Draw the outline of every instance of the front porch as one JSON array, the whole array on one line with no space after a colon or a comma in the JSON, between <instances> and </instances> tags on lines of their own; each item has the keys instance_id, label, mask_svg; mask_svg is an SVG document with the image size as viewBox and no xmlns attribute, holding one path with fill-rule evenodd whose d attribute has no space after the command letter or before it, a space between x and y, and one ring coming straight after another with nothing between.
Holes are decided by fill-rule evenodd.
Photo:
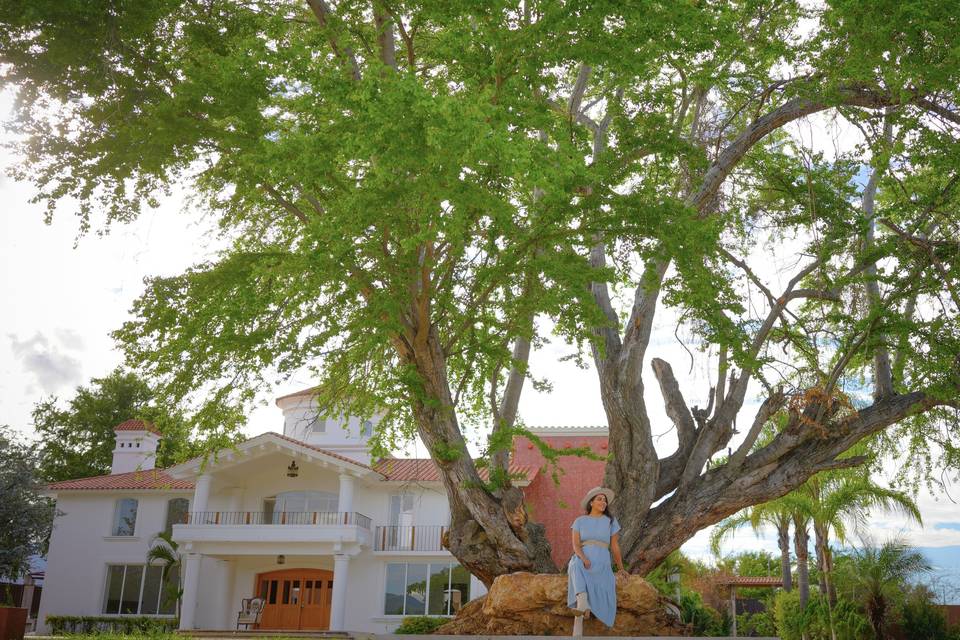
<instances>
[{"instance_id":1,"label":"front porch","mask_svg":"<svg viewBox=\"0 0 960 640\"><path fill-rule=\"evenodd\" d=\"M183 563L184 575L180 631L188 635L198 630L234 633L242 600L248 598L261 598L264 603L257 626L248 630L258 635L268 631L282 632L285 636L292 632L344 631L347 603L346 589L350 581L351 556L343 553L318 554L292 553L288 552L268 555L232 555L186 552Z\"/></svg>"}]
</instances>

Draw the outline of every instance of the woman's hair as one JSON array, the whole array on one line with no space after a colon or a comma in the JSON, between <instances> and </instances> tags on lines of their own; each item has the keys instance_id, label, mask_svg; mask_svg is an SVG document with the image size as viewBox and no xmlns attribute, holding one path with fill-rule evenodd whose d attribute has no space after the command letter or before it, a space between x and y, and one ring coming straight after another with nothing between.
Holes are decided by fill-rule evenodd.
<instances>
[{"instance_id":1,"label":"woman's hair","mask_svg":"<svg viewBox=\"0 0 960 640\"><path fill-rule=\"evenodd\" d=\"M592 498L587 504L585 508L585 514L588 515L591 513L592 506L592 502L599 496L605 494L599 493ZM611 507L608 501L604 514L608 519L612 520L614 516L611 512Z\"/></svg>"}]
</instances>

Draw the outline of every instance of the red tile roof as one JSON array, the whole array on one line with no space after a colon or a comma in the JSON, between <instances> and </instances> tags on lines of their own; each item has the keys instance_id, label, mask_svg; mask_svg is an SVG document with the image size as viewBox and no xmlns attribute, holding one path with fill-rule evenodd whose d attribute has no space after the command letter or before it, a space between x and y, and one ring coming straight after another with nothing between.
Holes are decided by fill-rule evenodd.
<instances>
[{"instance_id":1,"label":"red tile roof","mask_svg":"<svg viewBox=\"0 0 960 640\"><path fill-rule=\"evenodd\" d=\"M775 587L782 586L782 578L777 576L752 577L748 576L723 576L716 579L715 582L720 585L726 585L752 587Z\"/></svg>"},{"instance_id":2,"label":"red tile roof","mask_svg":"<svg viewBox=\"0 0 960 640\"><path fill-rule=\"evenodd\" d=\"M114 431L147 431L158 435L162 435L158 429L150 422L136 419L130 419L121 423L114 428Z\"/></svg>"},{"instance_id":3,"label":"red tile roof","mask_svg":"<svg viewBox=\"0 0 960 640\"><path fill-rule=\"evenodd\" d=\"M438 467L431 458L387 458L382 460L376 465L375 469L385 476L388 481L418 481L429 482L440 481L440 475ZM510 474L521 474L527 481L532 481L537 474L538 470L532 467L520 466L512 461L509 468ZM489 477L486 469L480 469L480 477L485 480Z\"/></svg>"},{"instance_id":4,"label":"red tile roof","mask_svg":"<svg viewBox=\"0 0 960 640\"><path fill-rule=\"evenodd\" d=\"M174 479L162 470L146 470L118 474L97 476L56 482L49 484L47 488L52 491L85 490L191 490L195 487L192 481Z\"/></svg>"}]
</instances>

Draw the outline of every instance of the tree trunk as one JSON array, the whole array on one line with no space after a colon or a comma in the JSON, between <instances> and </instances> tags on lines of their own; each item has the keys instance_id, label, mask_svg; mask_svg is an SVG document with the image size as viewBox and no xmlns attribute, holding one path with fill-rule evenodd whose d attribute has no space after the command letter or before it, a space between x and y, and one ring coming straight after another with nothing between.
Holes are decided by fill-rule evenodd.
<instances>
[{"instance_id":1,"label":"tree trunk","mask_svg":"<svg viewBox=\"0 0 960 640\"><path fill-rule=\"evenodd\" d=\"M784 521L777 525L778 543L781 556L781 573L783 585L783 589L788 592L792 591L792 576L790 555L789 521Z\"/></svg>"},{"instance_id":2,"label":"tree trunk","mask_svg":"<svg viewBox=\"0 0 960 640\"><path fill-rule=\"evenodd\" d=\"M412 407L420 436L438 467L448 498L451 514L451 522L444 543L461 564L488 587L498 575L519 571L555 572L543 526L528 523L522 492L517 487L509 487L498 499L486 489L469 454L457 421L447 377L445 359L436 334L431 326L428 334L401 341L398 348L407 363L415 366L422 388L416 390Z\"/></svg>"},{"instance_id":3,"label":"tree trunk","mask_svg":"<svg viewBox=\"0 0 960 640\"><path fill-rule=\"evenodd\" d=\"M816 561L818 572L818 583L821 595L826 595L828 592L828 584L826 560L827 540L827 533L822 525L814 524Z\"/></svg>"},{"instance_id":4,"label":"tree trunk","mask_svg":"<svg viewBox=\"0 0 960 640\"><path fill-rule=\"evenodd\" d=\"M825 556L827 571L828 602L832 608L836 607L838 599L835 584L832 578L833 565L832 556L832 551L828 545L825 551Z\"/></svg>"},{"instance_id":5,"label":"tree trunk","mask_svg":"<svg viewBox=\"0 0 960 640\"><path fill-rule=\"evenodd\" d=\"M809 598L808 551L809 536L806 522L800 519L795 519L795 529L794 538L795 552L797 559L797 584L799 592L801 609L805 609L807 605Z\"/></svg>"}]
</instances>

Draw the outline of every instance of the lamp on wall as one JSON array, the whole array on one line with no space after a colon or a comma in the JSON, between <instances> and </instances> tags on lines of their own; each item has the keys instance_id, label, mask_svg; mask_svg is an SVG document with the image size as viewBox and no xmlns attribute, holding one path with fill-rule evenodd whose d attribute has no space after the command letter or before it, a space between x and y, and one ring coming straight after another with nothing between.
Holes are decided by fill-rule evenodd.
<instances>
[{"instance_id":1,"label":"lamp on wall","mask_svg":"<svg viewBox=\"0 0 960 640\"><path fill-rule=\"evenodd\" d=\"M285 555L281 554L279 554L276 559L276 564L281 565L285 564Z\"/></svg>"},{"instance_id":2,"label":"lamp on wall","mask_svg":"<svg viewBox=\"0 0 960 640\"><path fill-rule=\"evenodd\" d=\"M291 462L287 469L286 475L291 478L297 477L299 473L299 468L295 461L291 461Z\"/></svg>"}]
</instances>

